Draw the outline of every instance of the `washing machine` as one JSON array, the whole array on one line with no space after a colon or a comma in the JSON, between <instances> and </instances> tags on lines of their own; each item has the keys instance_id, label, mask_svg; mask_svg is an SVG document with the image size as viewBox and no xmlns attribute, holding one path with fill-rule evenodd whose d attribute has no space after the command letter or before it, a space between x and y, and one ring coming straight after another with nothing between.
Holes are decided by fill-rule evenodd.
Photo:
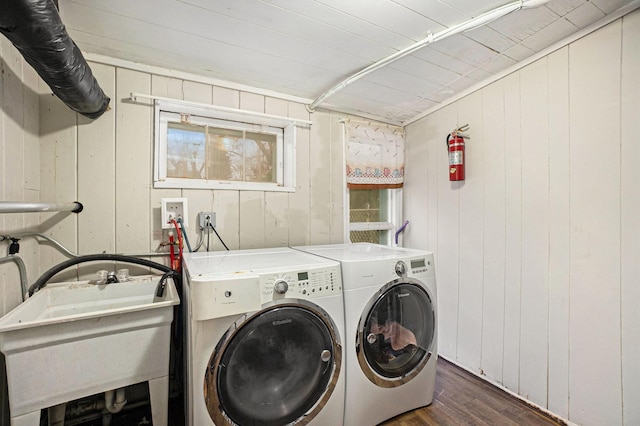
<instances>
[{"instance_id":1,"label":"washing machine","mask_svg":"<svg viewBox=\"0 0 640 426\"><path fill-rule=\"evenodd\" d=\"M183 263L185 316L185 424L193 426L254 425L269 426L293 424L323 426L341 425L343 420L345 377L343 359L344 315L340 263L288 248L273 248L185 254Z\"/></svg>"},{"instance_id":2,"label":"washing machine","mask_svg":"<svg viewBox=\"0 0 640 426\"><path fill-rule=\"evenodd\" d=\"M437 309L434 258L431 252L365 243L296 247L295 249L341 262L345 311L345 351L346 381L344 426L375 425L404 412L431 404L433 399L436 375L437 349Z\"/></svg>"}]
</instances>

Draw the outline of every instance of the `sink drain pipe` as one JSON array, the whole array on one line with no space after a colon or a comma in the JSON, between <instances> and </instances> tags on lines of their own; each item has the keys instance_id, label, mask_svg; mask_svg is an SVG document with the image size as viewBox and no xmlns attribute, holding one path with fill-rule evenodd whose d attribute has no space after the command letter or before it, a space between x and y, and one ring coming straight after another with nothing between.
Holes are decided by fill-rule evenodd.
<instances>
[{"instance_id":1,"label":"sink drain pipe","mask_svg":"<svg viewBox=\"0 0 640 426\"><path fill-rule=\"evenodd\" d=\"M105 409L111 413L117 413L121 411L127 402L125 392L125 388L120 388L116 390L105 391Z\"/></svg>"}]
</instances>

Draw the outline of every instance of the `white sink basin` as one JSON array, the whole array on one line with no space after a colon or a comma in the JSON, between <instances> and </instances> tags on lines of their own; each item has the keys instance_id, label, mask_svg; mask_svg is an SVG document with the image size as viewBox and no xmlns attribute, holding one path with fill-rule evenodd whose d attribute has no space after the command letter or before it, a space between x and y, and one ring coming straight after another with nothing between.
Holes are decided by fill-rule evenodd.
<instances>
[{"instance_id":1,"label":"white sink basin","mask_svg":"<svg viewBox=\"0 0 640 426\"><path fill-rule=\"evenodd\" d=\"M127 312L159 308L165 306L180 303L173 286L169 291L165 290L165 295L159 298L155 296L159 276L142 276L128 282L98 285L94 284L89 281L79 281L49 284L40 291L0 319L0 333L13 330L35 327L61 322L75 321L99 316L119 314Z\"/></svg>"},{"instance_id":2,"label":"white sink basin","mask_svg":"<svg viewBox=\"0 0 640 426\"><path fill-rule=\"evenodd\" d=\"M173 306L180 302L173 280L168 279L162 297L155 296L160 276L144 276L122 283L98 285L83 281L49 284L0 319L0 351L5 354L11 415L20 424L31 424L30 420L19 420L39 416L39 410L75 399L141 382L162 378L161 389L168 385L170 326L173 319Z\"/></svg>"}]
</instances>

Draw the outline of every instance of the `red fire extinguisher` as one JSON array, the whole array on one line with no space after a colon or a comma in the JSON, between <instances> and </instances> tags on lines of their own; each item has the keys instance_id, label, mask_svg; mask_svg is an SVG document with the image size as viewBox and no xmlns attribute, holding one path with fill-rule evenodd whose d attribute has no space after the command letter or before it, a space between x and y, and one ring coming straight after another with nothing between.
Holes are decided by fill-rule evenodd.
<instances>
[{"instance_id":1,"label":"red fire extinguisher","mask_svg":"<svg viewBox=\"0 0 640 426\"><path fill-rule=\"evenodd\" d=\"M469 125L465 125L455 130L447 136L446 141L448 150L449 166L449 181L460 181L465 179L465 139L469 139L468 135L461 133L469 129Z\"/></svg>"}]
</instances>

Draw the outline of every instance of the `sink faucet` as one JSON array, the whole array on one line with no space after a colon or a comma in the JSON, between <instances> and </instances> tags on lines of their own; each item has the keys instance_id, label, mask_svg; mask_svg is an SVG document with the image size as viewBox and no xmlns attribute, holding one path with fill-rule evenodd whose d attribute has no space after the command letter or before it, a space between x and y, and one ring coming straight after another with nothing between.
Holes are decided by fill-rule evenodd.
<instances>
[{"instance_id":1,"label":"sink faucet","mask_svg":"<svg viewBox=\"0 0 640 426\"><path fill-rule=\"evenodd\" d=\"M112 283L117 283L120 281L115 273L115 272L112 271L107 274L106 281L107 284Z\"/></svg>"},{"instance_id":2,"label":"sink faucet","mask_svg":"<svg viewBox=\"0 0 640 426\"><path fill-rule=\"evenodd\" d=\"M103 284L118 283L121 281L118 277L115 272L111 271L111 272L104 270L100 270L96 272L97 278L96 283L99 284Z\"/></svg>"}]
</instances>

